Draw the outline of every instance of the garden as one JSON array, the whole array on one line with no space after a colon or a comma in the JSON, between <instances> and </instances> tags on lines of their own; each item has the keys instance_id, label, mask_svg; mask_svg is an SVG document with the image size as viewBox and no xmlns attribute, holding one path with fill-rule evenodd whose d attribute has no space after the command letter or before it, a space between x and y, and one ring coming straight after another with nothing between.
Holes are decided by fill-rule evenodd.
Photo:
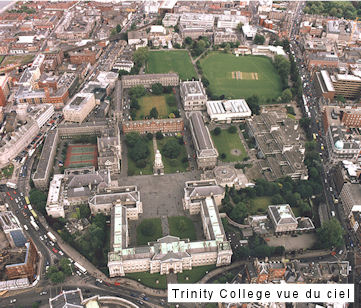
<instances>
[{"instance_id":1,"label":"garden","mask_svg":"<svg viewBox=\"0 0 361 308\"><path fill-rule=\"evenodd\" d=\"M243 161L248 159L247 153L240 139L237 131L237 127L231 126L227 129L221 129L217 126L212 132L212 139L214 144L218 151L220 160L226 162L232 162Z\"/></svg>"}]
</instances>

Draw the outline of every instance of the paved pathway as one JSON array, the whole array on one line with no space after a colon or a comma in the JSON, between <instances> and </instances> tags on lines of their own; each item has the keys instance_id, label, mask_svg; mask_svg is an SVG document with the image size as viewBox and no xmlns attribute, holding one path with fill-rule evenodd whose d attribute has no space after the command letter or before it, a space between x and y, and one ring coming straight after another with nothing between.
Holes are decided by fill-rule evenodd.
<instances>
[{"instance_id":1,"label":"paved pathway","mask_svg":"<svg viewBox=\"0 0 361 308\"><path fill-rule=\"evenodd\" d=\"M169 235L169 226L167 216L162 216L161 218L162 232L163 236Z\"/></svg>"},{"instance_id":2,"label":"paved pathway","mask_svg":"<svg viewBox=\"0 0 361 308\"><path fill-rule=\"evenodd\" d=\"M220 267L214 270L213 270L207 274L200 280L196 283L201 283L199 284L205 283L212 278L222 273L235 268L239 267L239 271L241 268L241 267L247 263L247 261L241 260L242 261L237 261L233 263L230 265L224 267Z\"/></svg>"},{"instance_id":3,"label":"paved pathway","mask_svg":"<svg viewBox=\"0 0 361 308\"><path fill-rule=\"evenodd\" d=\"M167 275L167 284L174 284L178 283L177 276L175 273L171 273Z\"/></svg>"},{"instance_id":4,"label":"paved pathway","mask_svg":"<svg viewBox=\"0 0 361 308\"><path fill-rule=\"evenodd\" d=\"M121 137L121 168L120 177L127 177L128 175L128 164L127 151L127 147L125 143L125 139L124 135L122 136Z\"/></svg>"}]
</instances>

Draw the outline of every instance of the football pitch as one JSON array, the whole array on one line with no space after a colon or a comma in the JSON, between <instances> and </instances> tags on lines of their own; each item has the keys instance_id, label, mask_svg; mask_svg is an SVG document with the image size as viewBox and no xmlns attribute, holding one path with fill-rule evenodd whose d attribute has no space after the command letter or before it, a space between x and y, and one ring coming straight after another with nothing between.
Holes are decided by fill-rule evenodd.
<instances>
[{"instance_id":1,"label":"football pitch","mask_svg":"<svg viewBox=\"0 0 361 308\"><path fill-rule=\"evenodd\" d=\"M176 51L150 51L149 56L146 67L146 73L152 74L153 73L172 73L170 72L178 73L181 80L190 80L197 77L195 70L187 52L183 50Z\"/></svg>"},{"instance_id":2,"label":"football pitch","mask_svg":"<svg viewBox=\"0 0 361 308\"><path fill-rule=\"evenodd\" d=\"M200 61L204 76L208 79L210 89L213 94L218 96L223 95L227 98L246 98L255 94L263 98L276 98L281 94L282 90L280 78L270 59L262 56L243 56L237 57L232 54L228 54L217 52L212 52L205 58Z\"/></svg>"}]
</instances>

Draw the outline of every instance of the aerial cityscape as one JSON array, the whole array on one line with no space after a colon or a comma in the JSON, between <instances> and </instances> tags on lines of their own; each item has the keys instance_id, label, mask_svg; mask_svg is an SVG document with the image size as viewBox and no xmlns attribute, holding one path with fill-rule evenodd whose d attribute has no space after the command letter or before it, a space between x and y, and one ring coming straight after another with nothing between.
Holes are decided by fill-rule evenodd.
<instances>
[{"instance_id":1,"label":"aerial cityscape","mask_svg":"<svg viewBox=\"0 0 361 308\"><path fill-rule=\"evenodd\" d=\"M361 2L353 1L143 0L53 1L0 1L0 307L29 308L165 307L248 308L339 308L361 307ZM239 302L169 302L169 284L200 284L249 285L322 284L334 286L352 284L355 302Z\"/></svg>"}]
</instances>

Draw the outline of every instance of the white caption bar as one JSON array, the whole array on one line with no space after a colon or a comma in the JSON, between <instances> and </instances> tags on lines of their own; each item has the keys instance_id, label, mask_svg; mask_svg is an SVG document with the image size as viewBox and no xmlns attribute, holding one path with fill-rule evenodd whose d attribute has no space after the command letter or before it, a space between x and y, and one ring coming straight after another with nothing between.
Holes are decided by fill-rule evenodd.
<instances>
[{"instance_id":1,"label":"white caption bar","mask_svg":"<svg viewBox=\"0 0 361 308\"><path fill-rule=\"evenodd\" d=\"M307 302L348 303L354 302L354 284L168 284L168 302L188 302L197 303L220 302L225 302L229 303L236 302L260 302L264 303L273 302Z\"/></svg>"}]
</instances>

